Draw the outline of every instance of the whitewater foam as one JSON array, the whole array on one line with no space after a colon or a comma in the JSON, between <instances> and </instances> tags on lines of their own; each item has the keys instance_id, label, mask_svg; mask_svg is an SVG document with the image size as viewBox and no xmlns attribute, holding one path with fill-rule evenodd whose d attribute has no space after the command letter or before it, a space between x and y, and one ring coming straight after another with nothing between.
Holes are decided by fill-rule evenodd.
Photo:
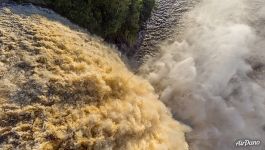
<instances>
[{"instance_id":1,"label":"whitewater foam","mask_svg":"<svg viewBox=\"0 0 265 150\"><path fill-rule=\"evenodd\" d=\"M228 150L235 149L235 141L239 139L259 139L263 143L258 147L254 147L258 150L264 148L265 138L264 126L265 124L265 91L264 86L265 74L264 39L265 3L260 0L249 1L245 0L202 0L194 9L187 13L184 19L186 28L181 31L181 35L176 35L178 40L169 45L162 45L160 54L156 57L149 60L140 70L140 74L149 80L160 95L160 99L169 107L174 114L175 118L179 119L191 126L194 130L187 136L192 150Z\"/></svg>"}]
</instances>

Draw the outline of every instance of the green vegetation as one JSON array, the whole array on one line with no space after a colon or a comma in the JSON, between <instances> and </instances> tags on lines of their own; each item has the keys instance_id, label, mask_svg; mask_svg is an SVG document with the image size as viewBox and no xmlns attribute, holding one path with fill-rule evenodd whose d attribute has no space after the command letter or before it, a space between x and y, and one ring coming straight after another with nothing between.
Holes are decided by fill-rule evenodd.
<instances>
[{"instance_id":1,"label":"green vegetation","mask_svg":"<svg viewBox=\"0 0 265 150\"><path fill-rule=\"evenodd\" d=\"M104 38L108 41L116 43L125 43L128 45L132 45L135 41L139 30L142 24L150 17L151 11L155 4L155 0L14 0L20 2L30 2L34 4L40 5L51 8L62 15L68 18L75 23L79 24L79 25L88 29L91 33L96 34Z\"/></svg>"}]
</instances>

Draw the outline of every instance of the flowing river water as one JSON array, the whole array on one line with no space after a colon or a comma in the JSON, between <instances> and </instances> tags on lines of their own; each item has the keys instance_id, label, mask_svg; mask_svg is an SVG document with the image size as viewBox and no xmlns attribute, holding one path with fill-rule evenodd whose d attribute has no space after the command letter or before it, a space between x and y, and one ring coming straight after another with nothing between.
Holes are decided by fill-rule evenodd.
<instances>
[{"instance_id":1,"label":"flowing river water","mask_svg":"<svg viewBox=\"0 0 265 150\"><path fill-rule=\"evenodd\" d=\"M253 139L260 140L262 144L251 148L257 150L264 149L265 137L264 129L265 125L265 55L264 47L265 43L264 25L265 21L265 2L261 0L254 0L250 1L246 0L202 0L188 5L179 1L174 1L177 5L170 4L168 9L162 13L157 11L158 14L173 12L170 10L181 10L175 12L180 15L168 15L171 17L177 17L179 21L170 29L167 23L161 23L168 29L163 29L149 30L156 25L156 11L150 21L151 23L144 40L141 51L137 53L146 57L144 65L140 67L139 74L149 80L159 94L161 99L170 109L176 119L181 120L194 129L187 136L191 150L230 150L235 149L235 142L240 139ZM141 53L152 53L151 57L144 55ZM157 46L154 54L154 48L147 45L153 45ZM161 40L151 37L156 34ZM157 19L159 23L164 20ZM153 41L160 44L152 44ZM159 0L157 4L162 4Z\"/></svg>"},{"instance_id":2,"label":"flowing river water","mask_svg":"<svg viewBox=\"0 0 265 150\"><path fill-rule=\"evenodd\" d=\"M28 4L22 5L2 3L0 7L0 150L16 149L27 150L52 150L57 149L80 150L153 150L163 149L178 150L188 150L188 145L185 138L185 134L189 128L173 119L171 114L162 102L158 100L158 96L149 82L129 71L119 57L116 50L112 48L101 39L91 35L69 21L50 10L33 6Z\"/></svg>"},{"instance_id":3,"label":"flowing river water","mask_svg":"<svg viewBox=\"0 0 265 150\"><path fill-rule=\"evenodd\" d=\"M189 149L194 150L231 150L236 149L235 142L240 139L260 140L261 144L250 149L263 150L265 141L265 55L264 51L265 41L264 25L265 21L265 3L261 0L193 0L158 0L153 14L140 35L138 48L131 60L138 68L138 74L149 81L152 86L145 80L136 76L128 70L113 49L99 39L90 35L60 16L49 10L36 7L31 5L19 6L11 4L0 6L0 61L0 134L0 149L55 149L59 147L74 149L129 149L158 150L162 149L179 150ZM172 119L170 113L158 99L162 101L169 109L176 120ZM191 131L185 126L175 120L180 121L191 127ZM185 132L188 145L184 140Z\"/></svg>"}]
</instances>

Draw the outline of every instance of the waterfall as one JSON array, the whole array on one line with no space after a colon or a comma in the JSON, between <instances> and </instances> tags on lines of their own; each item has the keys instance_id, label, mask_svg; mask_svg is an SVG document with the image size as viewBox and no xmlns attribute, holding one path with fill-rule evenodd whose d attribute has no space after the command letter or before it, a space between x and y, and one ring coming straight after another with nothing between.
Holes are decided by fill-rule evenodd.
<instances>
[{"instance_id":1,"label":"waterfall","mask_svg":"<svg viewBox=\"0 0 265 150\"><path fill-rule=\"evenodd\" d=\"M153 88L147 81L129 71L121 60L116 50L99 38L91 35L81 28L50 10L30 5L4 4L0 5L0 150L19 149L49 150L61 149L83 150L87 149L100 150L156 150L160 149L179 150L188 150L188 145L185 139L185 134L190 128L173 119L171 114L158 97Z\"/></svg>"},{"instance_id":2,"label":"waterfall","mask_svg":"<svg viewBox=\"0 0 265 150\"><path fill-rule=\"evenodd\" d=\"M261 140L261 145L254 148L259 149L264 148L265 136L264 128L265 124L265 56L264 50L265 40L264 28L265 14L265 3L261 0L254 0L250 1L244 0L202 0L186 13L182 21L184 29L180 28L182 34L175 34L175 40L169 44L161 44L159 53L154 57L150 58L140 69L140 74L145 78L149 80L159 94L161 99L170 109L176 119L181 120L192 127L192 131L187 136L191 150L228 150L235 149L235 141L243 139Z\"/></svg>"}]
</instances>

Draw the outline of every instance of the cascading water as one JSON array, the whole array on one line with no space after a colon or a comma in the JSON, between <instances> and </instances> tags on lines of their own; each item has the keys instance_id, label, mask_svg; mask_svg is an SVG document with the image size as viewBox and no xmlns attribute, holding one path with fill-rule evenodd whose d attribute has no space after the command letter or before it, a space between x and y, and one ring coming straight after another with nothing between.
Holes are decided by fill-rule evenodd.
<instances>
[{"instance_id":1,"label":"cascading water","mask_svg":"<svg viewBox=\"0 0 265 150\"><path fill-rule=\"evenodd\" d=\"M131 52L133 54L133 58L129 56L130 61L131 59L130 65L134 67L134 68L138 68L143 62L147 60L149 56L154 56L158 48L159 50L159 44L164 40L168 40L173 38L174 36L173 32L177 34L181 31L178 29L183 28L183 24L182 19L180 19L185 13L186 12L194 6L194 0L156 0L156 5L151 16L144 26L144 28L139 34L135 50ZM176 31L175 27L177 27L178 28Z\"/></svg>"},{"instance_id":2,"label":"cascading water","mask_svg":"<svg viewBox=\"0 0 265 150\"><path fill-rule=\"evenodd\" d=\"M90 35L82 29L56 14L52 11L30 5L5 4L0 4L0 150L51 150L58 149L81 150L158 150L162 149L177 150L188 150L188 145L185 140L185 132L190 129L179 123L172 118L170 113L154 92L153 87L145 80L136 76L128 70L114 50L98 38Z\"/></svg>"},{"instance_id":3,"label":"cascading water","mask_svg":"<svg viewBox=\"0 0 265 150\"><path fill-rule=\"evenodd\" d=\"M189 129L171 118L170 114L157 97L149 83L131 73L125 66L111 48L98 39L88 34L65 19L48 10L29 5L22 6L12 4L0 6L0 149L55 149L59 148L80 149L98 149L159 150L163 149L174 150L185 150L189 148L183 136ZM254 139L262 141L260 145L250 149L264 150L265 134L265 110L264 106L265 98L265 55L263 51L265 44L265 31L263 25L265 21L265 3L261 0L225 0L221 1L215 0L158 0L159 6L147 24L140 47L134 58L141 57L155 49L159 42L169 36L171 44L163 44L158 55L150 59L140 68L139 73L153 84L162 101L169 107L176 120L180 120L191 127L192 131L186 135L191 150L235 150L235 141L239 139ZM172 39L173 32L176 40ZM171 29L175 24L176 28ZM159 20L158 24L154 23Z\"/></svg>"},{"instance_id":4,"label":"cascading water","mask_svg":"<svg viewBox=\"0 0 265 150\"><path fill-rule=\"evenodd\" d=\"M265 135L264 129L265 125L265 57L264 49L265 42L265 33L264 29L265 15L265 2L261 0L254 0L250 1L246 0L201 0L193 9L186 13L183 23L185 27L177 36L175 42L169 45L163 45L159 54L155 57L148 60L140 69L140 74L150 81L160 95L160 99L170 108L176 119L181 120L192 127L194 130L187 135L191 150L228 150L235 149L235 141L239 139L257 139L261 140L261 145L251 148L259 150L264 149Z\"/></svg>"}]
</instances>

